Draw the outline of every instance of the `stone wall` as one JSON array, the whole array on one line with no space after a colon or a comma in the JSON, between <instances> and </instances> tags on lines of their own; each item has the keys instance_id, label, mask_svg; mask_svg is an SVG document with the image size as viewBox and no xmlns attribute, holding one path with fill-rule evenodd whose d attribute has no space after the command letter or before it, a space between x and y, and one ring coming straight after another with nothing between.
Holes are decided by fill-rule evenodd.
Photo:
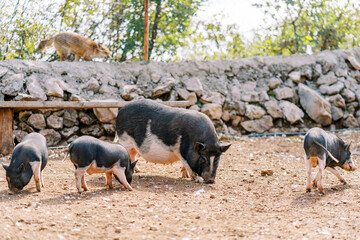
<instances>
[{"instance_id":1,"label":"stone wall","mask_svg":"<svg viewBox=\"0 0 360 240\"><path fill-rule=\"evenodd\" d=\"M359 102L360 98L360 49L325 51L315 55L300 55L269 57L256 57L232 60L170 63L162 62L152 62L148 64L141 62L110 63L90 62L43 62L16 60L0 61L0 100L11 101L33 100L52 101L78 101L109 100L128 101L144 98L163 100L189 100L192 106L188 108L206 113L213 121L219 133L236 135L254 133L302 131L314 126L320 126L326 128L359 128L360 118ZM50 146L68 143L78 136L86 134L101 138L113 138L115 131L114 122L118 109L101 109L99 110L65 110L57 111L43 110L21 111L15 113L15 136L17 142L28 132L39 131L47 137Z\"/></svg>"}]
</instances>

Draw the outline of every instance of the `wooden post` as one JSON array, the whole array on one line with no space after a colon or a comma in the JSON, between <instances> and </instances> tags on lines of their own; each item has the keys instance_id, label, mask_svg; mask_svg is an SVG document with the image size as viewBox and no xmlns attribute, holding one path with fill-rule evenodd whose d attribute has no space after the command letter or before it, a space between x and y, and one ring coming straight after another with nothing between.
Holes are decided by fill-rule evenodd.
<instances>
[{"instance_id":1,"label":"wooden post","mask_svg":"<svg viewBox=\"0 0 360 240\"><path fill-rule=\"evenodd\" d=\"M0 154L2 154L6 155L12 153L12 152L14 148L13 133L13 110L11 109L0 109L0 134L1 132L0 141Z\"/></svg>"},{"instance_id":2,"label":"wooden post","mask_svg":"<svg viewBox=\"0 0 360 240\"><path fill-rule=\"evenodd\" d=\"M148 58L148 47L149 25L148 9L149 7L149 0L145 0L145 4L144 19L144 60L146 61L150 60Z\"/></svg>"}]
</instances>

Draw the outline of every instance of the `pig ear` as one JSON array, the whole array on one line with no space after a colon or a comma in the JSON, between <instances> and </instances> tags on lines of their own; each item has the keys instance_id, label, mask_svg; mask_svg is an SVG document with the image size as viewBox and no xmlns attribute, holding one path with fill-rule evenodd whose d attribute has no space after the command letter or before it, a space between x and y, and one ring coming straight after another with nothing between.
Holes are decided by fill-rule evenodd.
<instances>
[{"instance_id":1,"label":"pig ear","mask_svg":"<svg viewBox=\"0 0 360 240\"><path fill-rule=\"evenodd\" d=\"M19 166L18 171L19 173L23 171L24 169L24 164L23 163Z\"/></svg>"},{"instance_id":2,"label":"pig ear","mask_svg":"<svg viewBox=\"0 0 360 240\"><path fill-rule=\"evenodd\" d=\"M350 143L345 145L345 150L348 151L350 150L350 146L352 142L350 142Z\"/></svg>"},{"instance_id":3,"label":"pig ear","mask_svg":"<svg viewBox=\"0 0 360 240\"><path fill-rule=\"evenodd\" d=\"M228 150L228 148L232 145L230 144L226 145L224 145L220 146L221 153L222 152L224 152Z\"/></svg>"},{"instance_id":4,"label":"pig ear","mask_svg":"<svg viewBox=\"0 0 360 240\"><path fill-rule=\"evenodd\" d=\"M197 152L204 150L206 148L206 144L200 143L201 142L196 142L195 146L194 150L195 148L195 151L199 151Z\"/></svg>"},{"instance_id":5,"label":"pig ear","mask_svg":"<svg viewBox=\"0 0 360 240\"><path fill-rule=\"evenodd\" d=\"M3 164L2 163L2 167L7 171L8 170L8 166L7 166Z\"/></svg>"},{"instance_id":6,"label":"pig ear","mask_svg":"<svg viewBox=\"0 0 360 240\"><path fill-rule=\"evenodd\" d=\"M137 159L136 161L132 162L130 166L131 169L135 168L135 166L138 161Z\"/></svg>"},{"instance_id":7,"label":"pig ear","mask_svg":"<svg viewBox=\"0 0 360 240\"><path fill-rule=\"evenodd\" d=\"M101 49L101 44L99 42L97 45L98 50L99 49Z\"/></svg>"}]
</instances>

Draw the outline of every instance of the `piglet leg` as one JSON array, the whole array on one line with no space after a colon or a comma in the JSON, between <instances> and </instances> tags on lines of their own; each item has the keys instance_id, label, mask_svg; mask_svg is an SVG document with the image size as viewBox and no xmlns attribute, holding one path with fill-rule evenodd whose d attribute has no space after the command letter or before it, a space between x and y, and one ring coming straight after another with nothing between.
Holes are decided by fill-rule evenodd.
<instances>
[{"instance_id":1,"label":"piglet leg","mask_svg":"<svg viewBox=\"0 0 360 240\"><path fill-rule=\"evenodd\" d=\"M116 175L119 180L123 185L124 187L130 191L132 191L133 190L129 183L128 182L125 175L125 168L119 166L115 166L113 169L113 173Z\"/></svg>"},{"instance_id":2,"label":"piglet leg","mask_svg":"<svg viewBox=\"0 0 360 240\"><path fill-rule=\"evenodd\" d=\"M306 169L307 178L306 183L306 192L311 192L311 182L312 178L311 173L311 168L312 168L310 159L308 158L307 157L305 161Z\"/></svg>"},{"instance_id":3,"label":"piglet leg","mask_svg":"<svg viewBox=\"0 0 360 240\"><path fill-rule=\"evenodd\" d=\"M106 180L106 184L109 188L113 188L112 181L112 172L108 172L110 171L106 172L105 171Z\"/></svg>"},{"instance_id":4,"label":"piglet leg","mask_svg":"<svg viewBox=\"0 0 360 240\"><path fill-rule=\"evenodd\" d=\"M41 176L41 170L40 165L41 167L41 163L40 161L36 161L34 162L30 162L31 167L32 169L35 182L37 191L40 192L41 192L41 184L40 180Z\"/></svg>"},{"instance_id":5,"label":"piglet leg","mask_svg":"<svg viewBox=\"0 0 360 240\"><path fill-rule=\"evenodd\" d=\"M85 181L84 177L86 170L87 169L81 169L79 168L75 170L75 174L76 186L78 190L79 193L83 192L82 191L82 184L86 184ZM86 189L84 190L87 190L87 186Z\"/></svg>"},{"instance_id":6,"label":"piglet leg","mask_svg":"<svg viewBox=\"0 0 360 240\"><path fill-rule=\"evenodd\" d=\"M319 159L318 163L319 167L319 173L318 171L319 176L317 180L318 189L320 193L324 194L323 183L323 173L325 168L325 164L326 158L325 153L322 159Z\"/></svg>"},{"instance_id":7,"label":"piglet leg","mask_svg":"<svg viewBox=\"0 0 360 240\"><path fill-rule=\"evenodd\" d=\"M346 180L343 178L335 168L327 167L326 166L326 170L330 171L331 172L338 178L340 182L344 184L344 185L347 184Z\"/></svg>"}]
</instances>

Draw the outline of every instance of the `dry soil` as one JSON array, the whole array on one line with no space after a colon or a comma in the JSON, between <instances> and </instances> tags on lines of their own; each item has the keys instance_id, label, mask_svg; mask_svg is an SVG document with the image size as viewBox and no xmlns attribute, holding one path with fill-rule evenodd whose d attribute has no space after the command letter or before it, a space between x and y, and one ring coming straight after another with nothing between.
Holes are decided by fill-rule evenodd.
<instances>
[{"instance_id":1,"label":"dry soil","mask_svg":"<svg viewBox=\"0 0 360 240\"><path fill-rule=\"evenodd\" d=\"M114 189L106 189L104 174L86 175L89 192L78 194L75 187L74 168L69 159L62 163L66 149L49 150L49 163L44 170L45 187L42 192L37 192L33 179L19 194L9 195L4 170L0 170L0 239L240 239L360 239L360 188L359 171L347 172L338 170L349 183L343 186L332 173L326 171L324 179L325 194L321 196L315 188L312 193L305 193L305 170L303 145L303 137L273 137L249 138L245 137L237 140L221 140L232 144L229 150L222 156L215 184L196 183L186 179L181 179L180 164L166 165L157 165L140 160L139 165L141 172L135 174L132 184L134 191L127 191L114 179ZM346 132L339 135L346 141L352 140L355 149L360 139L360 132ZM262 176L261 171L268 171L271 175ZM8 156L2 160L4 164L9 164ZM358 156L352 157L357 162Z\"/></svg>"}]
</instances>

